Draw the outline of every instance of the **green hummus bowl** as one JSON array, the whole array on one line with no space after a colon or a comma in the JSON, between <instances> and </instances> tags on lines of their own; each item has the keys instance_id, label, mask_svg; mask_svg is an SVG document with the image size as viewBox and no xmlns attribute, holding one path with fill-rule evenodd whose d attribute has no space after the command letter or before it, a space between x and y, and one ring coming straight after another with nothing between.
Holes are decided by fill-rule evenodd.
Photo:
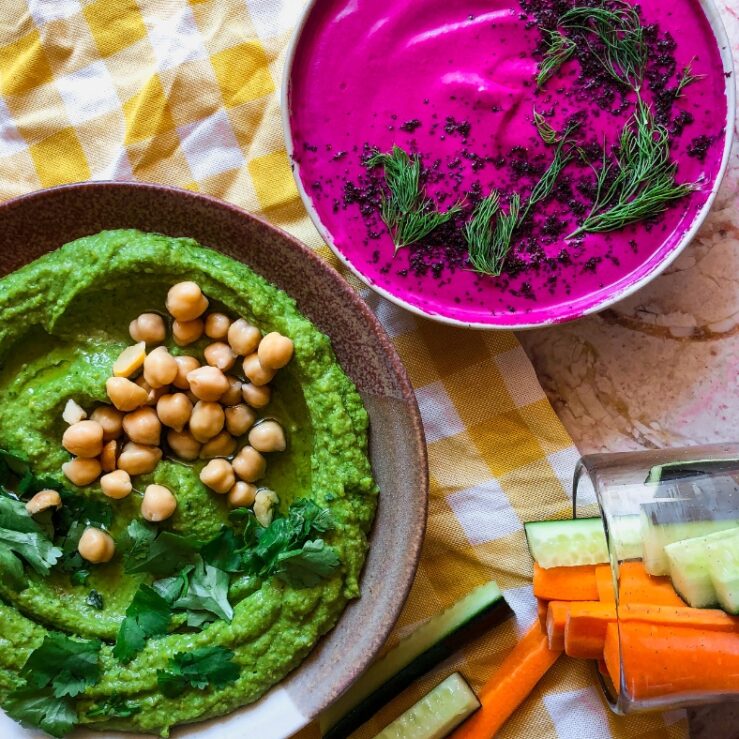
<instances>
[{"instance_id":1,"label":"green hummus bowl","mask_svg":"<svg viewBox=\"0 0 739 739\"><path fill-rule=\"evenodd\" d=\"M42 575L24 562L24 586L0 577L0 704L6 709L35 678L23 666L49 634L97 642L99 678L63 696L65 710L76 713L76 724L90 729L168 735L172 726L221 716L256 701L298 666L338 621L348 603L362 594L360 579L379 495L368 451L368 413L358 388L339 363L328 337L300 311L294 299L245 264L186 237L176 237L129 228L109 228L71 241L0 278L0 448L26 460L34 476L87 501L99 501L113 509L107 529L119 548L110 563L91 565L83 582L59 565ZM156 528L206 543L234 524L224 495L214 495L198 478L205 461L184 462L166 454L151 473L134 477L134 493L119 501L104 497L97 482L77 489L60 471L70 456L59 443L66 427L61 415L69 398L88 409L107 402L105 384L116 358L131 341L127 331L131 319L144 312L164 312L168 288L184 279L198 282L214 310L245 319L266 333L276 331L294 341L294 358L274 379L272 399L262 415L278 420L287 433L288 450L270 459L265 479L259 483L278 492L280 515L286 516L293 502L308 499L330 515L334 525L321 536L338 557L339 565L316 584L234 571L228 574L228 599L234 611L231 619L217 618L193 628L174 616L166 634L150 638L129 662L116 658L114 647L127 612L140 586L158 579L149 572L131 574L124 567L126 532L132 521L140 519L141 493L148 484L162 485L177 493L177 512ZM201 685L191 682L174 697L161 690L162 673L172 667L172 657L220 647L229 651L239 674L226 682ZM288 686L290 708L259 736L285 736L315 715L331 698L300 696L307 687L297 672ZM411 551L410 573L379 622L369 621L378 647L404 598L418 551ZM348 673L339 665L343 683L329 686L334 696L367 661L348 650L355 660ZM265 721L264 712L236 722L247 734ZM171 354L194 353L201 345L181 349L167 339ZM43 523L53 544L63 548L50 521ZM33 712L20 712L27 725ZM320 653L313 664L323 672Z\"/></svg>"}]
</instances>

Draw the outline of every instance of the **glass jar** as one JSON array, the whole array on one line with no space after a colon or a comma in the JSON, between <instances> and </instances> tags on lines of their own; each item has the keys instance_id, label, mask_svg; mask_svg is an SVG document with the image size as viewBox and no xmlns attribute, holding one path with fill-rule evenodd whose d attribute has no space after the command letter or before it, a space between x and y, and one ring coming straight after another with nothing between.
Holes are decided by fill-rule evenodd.
<instances>
[{"instance_id":1,"label":"glass jar","mask_svg":"<svg viewBox=\"0 0 739 739\"><path fill-rule=\"evenodd\" d=\"M733 443L680 449L587 455L576 465L573 488L574 517L600 515L605 529L612 574L612 591L598 619L593 621L593 639L603 639L603 658L599 663L599 680L614 712L626 713L734 700L739 700L739 616L729 614L739 612L739 444Z\"/></svg>"}]
</instances>

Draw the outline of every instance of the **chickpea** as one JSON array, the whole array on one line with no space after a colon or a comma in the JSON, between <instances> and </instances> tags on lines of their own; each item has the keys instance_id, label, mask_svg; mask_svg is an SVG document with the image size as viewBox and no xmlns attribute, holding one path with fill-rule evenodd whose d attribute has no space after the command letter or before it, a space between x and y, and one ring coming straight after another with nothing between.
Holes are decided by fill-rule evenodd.
<instances>
[{"instance_id":1,"label":"chickpea","mask_svg":"<svg viewBox=\"0 0 739 739\"><path fill-rule=\"evenodd\" d=\"M155 446L149 446L143 445L133 442L128 442L123 448L118 460L118 468L127 472L131 475L137 475L146 474L152 472L161 459L162 455L161 449Z\"/></svg>"},{"instance_id":2,"label":"chickpea","mask_svg":"<svg viewBox=\"0 0 739 739\"><path fill-rule=\"evenodd\" d=\"M159 400L156 407L156 412L162 424L181 432L189 420L193 409L193 404L186 394L181 393L163 395Z\"/></svg>"},{"instance_id":3,"label":"chickpea","mask_svg":"<svg viewBox=\"0 0 739 739\"><path fill-rule=\"evenodd\" d=\"M157 522L162 521L170 517L175 512L177 505L177 500L173 493L167 488L161 485L155 484L150 484L145 490L141 506L141 513L143 518L151 522Z\"/></svg>"},{"instance_id":4,"label":"chickpea","mask_svg":"<svg viewBox=\"0 0 739 739\"><path fill-rule=\"evenodd\" d=\"M103 472L111 472L116 469L118 452L118 440L112 440L104 444L100 457L101 468Z\"/></svg>"},{"instance_id":5,"label":"chickpea","mask_svg":"<svg viewBox=\"0 0 739 739\"><path fill-rule=\"evenodd\" d=\"M253 425L256 420L256 413L244 403L225 408L225 419L226 427L229 433L236 437L241 436L247 432Z\"/></svg>"},{"instance_id":6,"label":"chickpea","mask_svg":"<svg viewBox=\"0 0 739 739\"><path fill-rule=\"evenodd\" d=\"M62 507L62 502L60 494L56 491L48 489L38 491L26 504L26 509L31 516L35 515L51 508L58 509Z\"/></svg>"},{"instance_id":7,"label":"chickpea","mask_svg":"<svg viewBox=\"0 0 739 739\"><path fill-rule=\"evenodd\" d=\"M169 390L169 386L164 386L154 389L147 383L143 376L136 379L136 384L147 392L147 399L145 405L148 406L154 406L162 395L166 394Z\"/></svg>"},{"instance_id":8,"label":"chickpea","mask_svg":"<svg viewBox=\"0 0 739 739\"><path fill-rule=\"evenodd\" d=\"M229 490L227 499L229 506L234 508L239 507L250 507L254 502L257 489L253 484L241 481L237 481L233 487Z\"/></svg>"},{"instance_id":9,"label":"chickpea","mask_svg":"<svg viewBox=\"0 0 739 739\"><path fill-rule=\"evenodd\" d=\"M247 356L256 350L261 339L261 333L257 327L251 325L243 319L239 319L230 325L227 336L228 342L236 355L243 356Z\"/></svg>"},{"instance_id":10,"label":"chickpea","mask_svg":"<svg viewBox=\"0 0 739 739\"><path fill-rule=\"evenodd\" d=\"M75 486L82 487L88 485L95 481L100 475L102 471L101 465L98 459L94 458L76 458L62 465L62 472Z\"/></svg>"},{"instance_id":11,"label":"chickpea","mask_svg":"<svg viewBox=\"0 0 739 739\"><path fill-rule=\"evenodd\" d=\"M106 496L116 500L126 498L133 490L130 474L126 470L118 469L102 476L100 480L100 486L102 491Z\"/></svg>"},{"instance_id":12,"label":"chickpea","mask_svg":"<svg viewBox=\"0 0 739 739\"><path fill-rule=\"evenodd\" d=\"M209 441L204 444L199 455L203 459L210 459L220 457L228 457L232 455L236 448L236 441L231 435L224 431L220 433Z\"/></svg>"},{"instance_id":13,"label":"chickpea","mask_svg":"<svg viewBox=\"0 0 739 739\"><path fill-rule=\"evenodd\" d=\"M259 452L267 452L284 451L286 447L286 440L283 428L279 423L273 420L265 420L256 424L250 431L248 436L249 444Z\"/></svg>"},{"instance_id":14,"label":"chickpea","mask_svg":"<svg viewBox=\"0 0 739 739\"><path fill-rule=\"evenodd\" d=\"M254 482L264 476L267 464L266 459L257 451L249 446L245 446L239 452L233 460L232 465L234 470L240 479L246 482Z\"/></svg>"},{"instance_id":15,"label":"chickpea","mask_svg":"<svg viewBox=\"0 0 739 739\"><path fill-rule=\"evenodd\" d=\"M143 365L146 355L146 346L144 342L140 342L132 346L126 347L113 364L113 375L117 377L129 377L138 371Z\"/></svg>"},{"instance_id":16,"label":"chickpea","mask_svg":"<svg viewBox=\"0 0 739 739\"><path fill-rule=\"evenodd\" d=\"M251 383L257 386L262 386L267 384L272 381L277 371L263 367L256 352L254 352L246 357L243 362L243 369L244 373Z\"/></svg>"},{"instance_id":17,"label":"chickpea","mask_svg":"<svg viewBox=\"0 0 739 739\"><path fill-rule=\"evenodd\" d=\"M187 346L199 340L203 333L203 322L200 318L190 321L174 321L172 327L173 336L175 343L179 346Z\"/></svg>"},{"instance_id":18,"label":"chickpea","mask_svg":"<svg viewBox=\"0 0 739 739\"><path fill-rule=\"evenodd\" d=\"M124 416L123 423L124 430L130 441L140 444L157 446L160 442L161 432L161 423L156 411L150 407L144 407Z\"/></svg>"},{"instance_id":19,"label":"chickpea","mask_svg":"<svg viewBox=\"0 0 739 739\"><path fill-rule=\"evenodd\" d=\"M200 400L211 401L217 401L226 392L230 389L230 383L226 376L220 369L208 366L203 366L187 374L187 378L190 384L190 389Z\"/></svg>"},{"instance_id":20,"label":"chickpea","mask_svg":"<svg viewBox=\"0 0 739 739\"><path fill-rule=\"evenodd\" d=\"M190 386L187 376L190 372L200 367L200 364L196 357L184 355L175 357L175 360L178 366L178 371L173 383L176 388L183 390L189 390Z\"/></svg>"},{"instance_id":21,"label":"chickpea","mask_svg":"<svg viewBox=\"0 0 739 739\"><path fill-rule=\"evenodd\" d=\"M231 463L224 459L212 459L201 471L200 476L200 480L208 487L215 492L221 494L226 494L234 486L236 481L233 469Z\"/></svg>"},{"instance_id":22,"label":"chickpea","mask_svg":"<svg viewBox=\"0 0 739 739\"><path fill-rule=\"evenodd\" d=\"M86 458L92 458L101 454L103 442L103 429L101 425L95 421L91 420L83 420L67 428L62 437L62 444L65 449L75 456Z\"/></svg>"},{"instance_id":23,"label":"chickpea","mask_svg":"<svg viewBox=\"0 0 739 739\"><path fill-rule=\"evenodd\" d=\"M122 425L123 413L110 406L100 406L91 413L91 420L95 421L100 424L103 429L103 441L106 442L119 438L122 433Z\"/></svg>"},{"instance_id":24,"label":"chickpea","mask_svg":"<svg viewBox=\"0 0 739 739\"><path fill-rule=\"evenodd\" d=\"M126 378L118 377L111 377L106 382L106 388L107 394L114 406L121 411L129 412L134 410L147 402L148 396L147 391L130 380Z\"/></svg>"},{"instance_id":25,"label":"chickpea","mask_svg":"<svg viewBox=\"0 0 739 739\"><path fill-rule=\"evenodd\" d=\"M84 530L78 542L78 551L81 557L90 563L97 564L109 562L112 558L115 552L115 544L113 538L106 532L100 529L93 527L89 527Z\"/></svg>"},{"instance_id":26,"label":"chickpea","mask_svg":"<svg viewBox=\"0 0 739 739\"><path fill-rule=\"evenodd\" d=\"M210 313L205 320L205 334L210 338L220 340L226 338L231 324L231 320L227 315L220 313Z\"/></svg>"},{"instance_id":27,"label":"chickpea","mask_svg":"<svg viewBox=\"0 0 739 739\"><path fill-rule=\"evenodd\" d=\"M167 441L171 449L177 457L188 461L192 461L198 458L202 446L189 432L172 430L168 432Z\"/></svg>"},{"instance_id":28,"label":"chickpea","mask_svg":"<svg viewBox=\"0 0 739 739\"><path fill-rule=\"evenodd\" d=\"M178 369L177 363L175 359L168 351L166 347L160 346L153 350L146 358L144 362L144 378L151 388L156 389L172 383L177 375Z\"/></svg>"},{"instance_id":29,"label":"chickpea","mask_svg":"<svg viewBox=\"0 0 739 739\"><path fill-rule=\"evenodd\" d=\"M279 369L288 364L292 357L294 352L294 345L292 340L276 332L271 332L264 337L260 343L257 351L259 359L263 367L270 369Z\"/></svg>"},{"instance_id":30,"label":"chickpea","mask_svg":"<svg viewBox=\"0 0 739 739\"><path fill-rule=\"evenodd\" d=\"M77 403L72 399L68 399L65 406L62 416L63 420L69 425L72 425L87 418L87 412Z\"/></svg>"},{"instance_id":31,"label":"chickpea","mask_svg":"<svg viewBox=\"0 0 739 739\"><path fill-rule=\"evenodd\" d=\"M269 526L273 517L273 508L279 501L277 494L273 491L267 488L261 488L256 493L253 508L256 519L263 527Z\"/></svg>"},{"instance_id":32,"label":"chickpea","mask_svg":"<svg viewBox=\"0 0 739 739\"><path fill-rule=\"evenodd\" d=\"M271 388L267 385L255 385L251 383L244 383L242 386L242 396L245 402L254 408L262 408L268 405L271 399Z\"/></svg>"},{"instance_id":33,"label":"chickpea","mask_svg":"<svg viewBox=\"0 0 739 739\"><path fill-rule=\"evenodd\" d=\"M228 406L232 406L241 403L242 399L242 381L233 376L227 375L227 379L229 383L229 389L219 398L219 402L223 405Z\"/></svg>"},{"instance_id":34,"label":"chickpea","mask_svg":"<svg viewBox=\"0 0 739 739\"><path fill-rule=\"evenodd\" d=\"M166 327L164 319L159 314L153 313L143 313L131 322L129 326L129 332L132 339L136 342L144 342L150 344L159 344L165 341L166 335Z\"/></svg>"},{"instance_id":35,"label":"chickpea","mask_svg":"<svg viewBox=\"0 0 739 739\"><path fill-rule=\"evenodd\" d=\"M166 301L166 305L167 309L173 317L179 321L191 321L201 316L207 309L209 303L207 299L203 294L201 289L195 282L189 281L185 281L176 284L169 290Z\"/></svg>"},{"instance_id":36,"label":"chickpea","mask_svg":"<svg viewBox=\"0 0 739 739\"><path fill-rule=\"evenodd\" d=\"M228 343L220 342L215 342L204 348L204 357L208 365L215 367L225 372L232 368L236 360L236 356Z\"/></svg>"},{"instance_id":37,"label":"chickpea","mask_svg":"<svg viewBox=\"0 0 739 739\"><path fill-rule=\"evenodd\" d=\"M203 442L207 442L221 432L224 426L225 420L225 416L223 408L217 402L203 401L198 401L195 405L192 412L189 425L190 434L198 441Z\"/></svg>"}]
</instances>

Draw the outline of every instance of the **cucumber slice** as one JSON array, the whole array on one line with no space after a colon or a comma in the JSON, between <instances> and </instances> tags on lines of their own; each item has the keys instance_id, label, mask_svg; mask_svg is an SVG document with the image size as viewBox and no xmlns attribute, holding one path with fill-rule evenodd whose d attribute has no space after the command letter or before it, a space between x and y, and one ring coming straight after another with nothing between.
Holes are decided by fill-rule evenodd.
<instances>
[{"instance_id":1,"label":"cucumber slice","mask_svg":"<svg viewBox=\"0 0 739 739\"><path fill-rule=\"evenodd\" d=\"M739 529L733 529L724 533L721 539L717 538L707 542L706 547L708 554L708 568L712 583L716 592L718 601L722 609L733 615L739 615Z\"/></svg>"},{"instance_id":2,"label":"cucumber slice","mask_svg":"<svg viewBox=\"0 0 739 739\"><path fill-rule=\"evenodd\" d=\"M609 555L602 518L588 518L529 522L524 525L529 550L534 560L543 568L596 564L609 562ZM641 533L638 515L617 517L613 519L611 537L616 549L616 555L619 560L637 558L641 556Z\"/></svg>"},{"instance_id":3,"label":"cucumber slice","mask_svg":"<svg viewBox=\"0 0 739 739\"><path fill-rule=\"evenodd\" d=\"M694 477L708 475L714 475L718 472L731 471L739 472L739 459L729 459L723 460L708 459L704 460L680 461L651 467L644 483L651 484L683 479L687 477Z\"/></svg>"},{"instance_id":4,"label":"cucumber slice","mask_svg":"<svg viewBox=\"0 0 739 739\"><path fill-rule=\"evenodd\" d=\"M736 517L736 510L711 510L692 501L673 500L664 502L644 504L641 511L641 522L643 545L643 557L645 568L651 575L668 575L670 571L670 564L665 552L665 547L675 542L700 537L739 526L739 521Z\"/></svg>"},{"instance_id":5,"label":"cucumber slice","mask_svg":"<svg viewBox=\"0 0 739 739\"><path fill-rule=\"evenodd\" d=\"M459 673L453 673L378 734L374 739L443 739L481 705L469 686Z\"/></svg>"},{"instance_id":6,"label":"cucumber slice","mask_svg":"<svg viewBox=\"0 0 739 739\"><path fill-rule=\"evenodd\" d=\"M511 617L513 613L496 583L491 581L475 589L448 609L428 621L399 643L371 666L353 686L318 718L324 739L336 739L347 736L372 716L383 706L419 677L450 656L463 645Z\"/></svg>"}]
</instances>

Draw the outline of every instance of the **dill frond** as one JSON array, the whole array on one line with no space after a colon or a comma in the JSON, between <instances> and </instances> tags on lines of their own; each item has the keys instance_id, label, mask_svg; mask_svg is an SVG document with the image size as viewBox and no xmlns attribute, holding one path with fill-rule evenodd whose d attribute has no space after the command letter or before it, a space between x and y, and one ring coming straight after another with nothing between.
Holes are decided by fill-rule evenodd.
<instances>
[{"instance_id":1,"label":"dill frond","mask_svg":"<svg viewBox=\"0 0 739 739\"><path fill-rule=\"evenodd\" d=\"M539 69L536 80L538 87L542 87L562 65L574 55L576 49L576 45L573 41L556 30L542 29L542 32L545 36L545 41L546 47L542 61L539 65Z\"/></svg>"}]
</instances>

